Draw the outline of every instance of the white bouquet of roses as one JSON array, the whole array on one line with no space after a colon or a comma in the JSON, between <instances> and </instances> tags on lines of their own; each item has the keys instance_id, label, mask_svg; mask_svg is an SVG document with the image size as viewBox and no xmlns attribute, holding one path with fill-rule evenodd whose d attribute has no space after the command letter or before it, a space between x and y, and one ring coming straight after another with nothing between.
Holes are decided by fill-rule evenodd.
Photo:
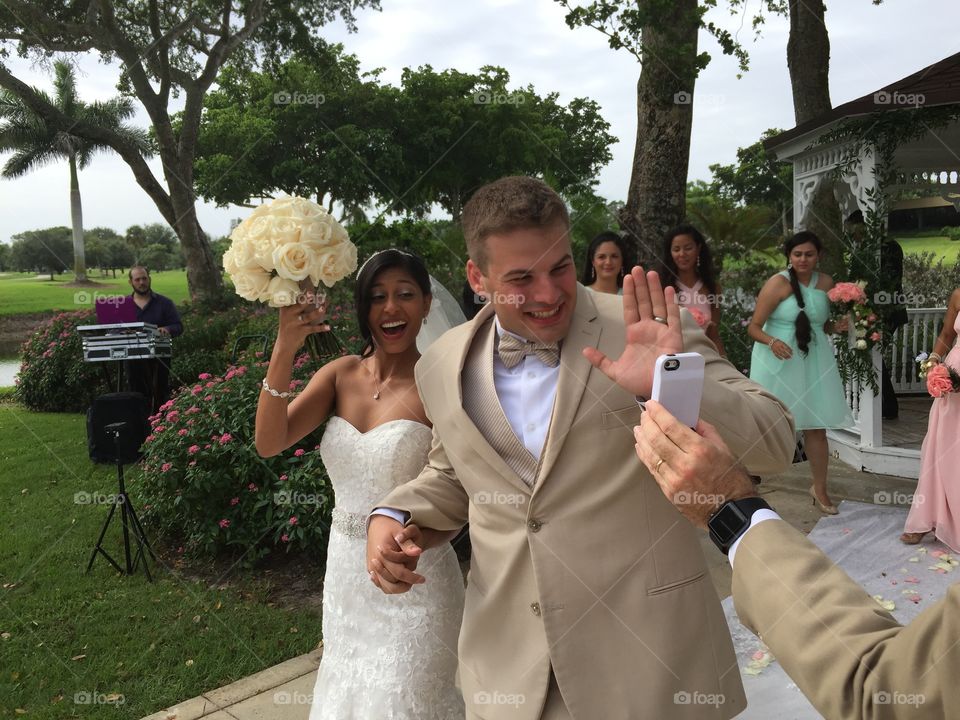
<instances>
[{"instance_id":1,"label":"white bouquet of roses","mask_svg":"<svg viewBox=\"0 0 960 720\"><path fill-rule=\"evenodd\" d=\"M223 255L223 266L233 282L237 294L248 300L266 302L273 308L294 305L303 290L313 290L322 283L328 288L354 271L357 266L357 249L342 226L318 204L302 197L282 197L258 207L232 231L230 248Z\"/></svg>"},{"instance_id":2,"label":"white bouquet of roses","mask_svg":"<svg viewBox=\"0 0 960 720\"><path fill-rule=\"evenodd\" d=\"M223 267L232 280L237 294L248 300L266 302L272 307L284 307L296 304L305 295L319 306L325 303L325 293L316 291L321 282L328 288L355 271L357 266L357 249L340 223L318 204L301 197L282 197L258 207L232 231L230 248L223 255ZM320 335L312 334L307 337L307 346L314 359L339 353L339 344L329 331Z\"/></svg>"}]
</instances>

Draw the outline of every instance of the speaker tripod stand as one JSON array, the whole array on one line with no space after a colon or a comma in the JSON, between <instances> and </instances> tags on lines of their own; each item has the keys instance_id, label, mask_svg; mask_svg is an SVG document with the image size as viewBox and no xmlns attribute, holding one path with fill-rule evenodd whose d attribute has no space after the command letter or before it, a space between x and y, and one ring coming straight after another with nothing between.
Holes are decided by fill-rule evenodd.
<instances>
[{"instance_id":1,"label":"speaker tripod stand","mask_svg":"<svg viewBox=\"0 0 960 720\"><path fill-rule=\"evenodd\" d=\"M116 422L103 427L113 437L116 450L116 462L118 477L119 493L112 505L92 553L86 571L90 571L99 552L120 574L133 575L142 559L144 572L149 582L153 580L148 566L147 553L156 563L156 558L125 488L123 464L120 448L120 434L126 422ZM119 504L120 508L125 564L124 570L102 546L104 538ZM132 531L137 545L136 555L131 556L131 548L130 535Z\"/></svg>"}]
</instances>

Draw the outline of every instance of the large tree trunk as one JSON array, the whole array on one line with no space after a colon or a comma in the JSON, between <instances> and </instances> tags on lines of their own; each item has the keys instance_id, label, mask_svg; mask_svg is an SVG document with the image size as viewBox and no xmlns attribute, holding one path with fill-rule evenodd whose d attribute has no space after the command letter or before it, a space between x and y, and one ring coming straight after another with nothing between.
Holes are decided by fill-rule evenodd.
<instances>
[{"instance_id":1,"label":"large tree trunk","mask_svg":"<svg viewBox=\"0 0 960 720\"><path fill-rule=\"evenodd\" d=\"M672 21L642 27L642 68L637 85L638 124L632 171L626 204L621 211L619 220L637 260L647 266L657 255L665 231L681 222L684 216L694 89L697 73L696 62L699 21L697 0L675 0Z\"/></svg>"},{"instance_id":2,"label":"large tree trunk","mask_svg":"<svg viewBox=\"0 0 960 720\"><path fill-rule=\"evenodd\" d=\"M74 262L73 262L75 278L75 282L87 282L85 259L81 198L79 189L76 156L72 153L69 158L70 178L70 197Z\"/></svg>"},{"instance_id":3,"label":"large tree trunk","mask_svg":"<svg viewBox=\"0 0 960 720\"><path fill-rule=\"evenodd\" d=\"M176 220L173 227L180 240L186 260L188 285L192 302L216 303L220 298L223 289L222 270L216 265L209 241L199 223L196 213L196 199L193 190L192 154L188 162L162 148L161 156L170 161L164 163L167 186L171 189L170 198Z\"/></svg>"},{"instance_id":4,"label":"large tree trunk","mask_svg":"<svg viewBox=\"0 0 960 720\"><path fill-rule=\"evenodd\" d=\"M790 30L787 48L787 59L791 82L796 124L800 125L823 115L832 109L829 90L829 64L830 50L828 33L825 23L825 4L820 0L789 0Z\"/></svg>"}]
</instances>

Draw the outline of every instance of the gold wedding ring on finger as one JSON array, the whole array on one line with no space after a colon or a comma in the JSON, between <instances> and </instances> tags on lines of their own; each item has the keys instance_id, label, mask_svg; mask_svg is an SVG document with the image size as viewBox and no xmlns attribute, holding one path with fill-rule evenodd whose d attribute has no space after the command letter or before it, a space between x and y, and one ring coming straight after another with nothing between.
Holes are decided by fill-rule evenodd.
<instances>
[{"instance_id":1,"label":"gold wedding ring on finger","mask_svg":"<svg viewBox=\"0 0 960 720\"><path fill-rule=\"evenodd\" d=\"M660 473L661 466L664 462L664 458L660 458L656 464L655 469L655 473L658 474Z\"/></svg>"},{"instance_id":2,"label":"gold wedding ring on finger","mask_svg":"<svg viewBox=\"0 0 960 720\"><path fill-rule=\"evenodd\" d=\"M667 319L660 316L654 316L653 319L655 321L662 324L668 324L668 320Z\"/></svg>"}]
</instances>

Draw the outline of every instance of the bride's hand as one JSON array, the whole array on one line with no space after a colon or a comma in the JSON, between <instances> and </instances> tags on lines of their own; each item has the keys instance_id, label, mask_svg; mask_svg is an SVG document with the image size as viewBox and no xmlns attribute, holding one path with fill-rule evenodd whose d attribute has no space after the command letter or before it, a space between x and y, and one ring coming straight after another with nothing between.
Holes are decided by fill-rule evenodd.
<instances>
[{"instance_id":1,"label":"bride's hand","mask_svg":"<svg viewBox=\"0 0 960 720\"><path fill-rule=\"evenodd\" d=\"M404 527L397 521L383 515L375 515L370 522L367 535L367 568L372 582L386 594L398 594L406 592L415 584L425 583L425 578L415 572L422 549L418 543L423 541L420 529L412 524Z\"/></svg>"},{"instance_id":2,"label":"bride's hand","mask_svg":"<svg viewBox=\"0 0 960 720\"><path fill-rule=\"evenodd\" d=\"M326 322L326 299L316 304L315 297L311 292L300 296L300 302L290 306L280 308L277 344L295 351L302 347L307 337L313 333L329 331L330 327Z\"/></svg>"}]
</instances>

